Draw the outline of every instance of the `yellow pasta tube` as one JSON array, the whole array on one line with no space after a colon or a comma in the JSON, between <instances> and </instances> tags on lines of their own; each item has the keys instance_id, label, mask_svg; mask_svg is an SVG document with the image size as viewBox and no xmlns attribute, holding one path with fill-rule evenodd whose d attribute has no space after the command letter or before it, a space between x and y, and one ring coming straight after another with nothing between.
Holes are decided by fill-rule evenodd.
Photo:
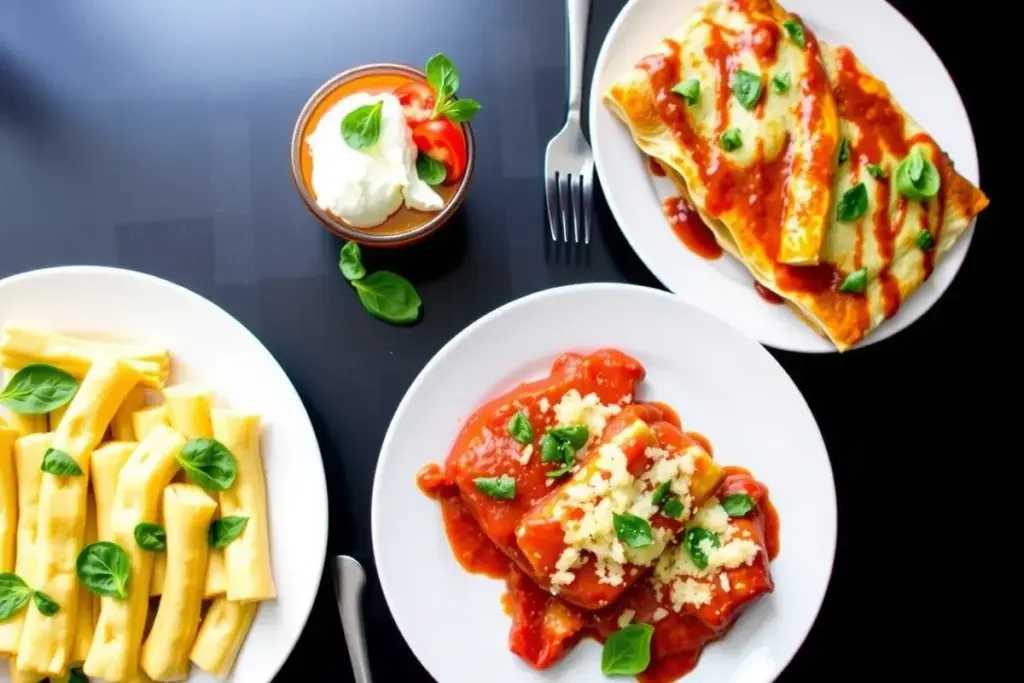
<instances>
[{"instance_id":1,"label":"yellow pasta tube","mask_svg":"<svg viewBox=\"0 0 1024 683\"><path fill-rule=\"evenodd\" d=\"M157 681L175 681L187 679L189 672L189 654L197 633L202 602L208 552L208 531L217 503L198 486L187 484L173 484L164 490L164 523L167 539L166 553L168 570L164 590L152 629L142 648L140 664L145 673Z\"/></svg>"},{"instance_id":2,"label":"yellow pasta tube","mask_svg":"<svg viewBox=\"0 0 1024 683\"><path fill-rule=\"evenodd\" d=\"M9 427L17 431L21 435L48 432L47 414L32 415L28 414L19 414L6 407L0 406L0 412ZM16 372L16 369L9 369L0 373L0 392L4 388Z\"/></svg>"},{"instance_id":3,"label":"yellow pasta tube","mask_svg":"<svg viewBox=\"0 0 1024 683\"><path fill-rule=\"evenodd\" d=\"M213 410L212 415L214 437L233 454L237 462L237 478L230 488L220 493L221 516L247 516L248 521L241 535L224 549L227 578L227 598L232 601L273 599L276 595L271 566L265 478L260 450L260 416L225 410Z\"/></svg>"},{"instance_id":4,"label":"yellow pasta tube","mask_svg":"<svg viewBox=\"0 0 1024 683\"><path fill-rule=\"evenodd\" d=\"M76 463L83 473L78 476L58 476L44 472L40 489L39 528L35 550L38 556L33 587L44 592L60 605L60 610L51 616L45 616L31 603L25 611L25 620L18 651L17 668L46 675L59 675L67 667L71 650L78 603L78 580L75 569L76 559L83 546L86 518L86 506L91 453L105 432L117 408L127 394L139 382L139 374L129 365L115 358L103 357L94 362L71 403L52 441L51 448L60 451Z\"/></svg>"},{"instance_id":5,"label":"yellow pasta tube","mask_svg":"<svg viewBox=\"0 0 1024 683\"><path fill-rule=\"evenodd\" d=\"M71 659L71 665L79 665L85 661L93 638L95 622L94 602L97 597L80 582L79 589L79 600ZM84 543L89 544L97 541L97 515L95 502L90 495L87 505L86 523Z\"/></svg>"},{"instance_id":6,"label":"yellow pasta tube","mask_svg":"<svg viewBox=\"0 0 1024 683\"><path fill-rule=\"evenodd\" d=\"M159 389L163 387L169 375L170 361L168 352L164 349L80 339L38 329L9 321L0 330L0 366L14 369L35 363L47 363L58 367L79 378L85 377L91 365L99 359L105 357L119 357L138 372L144 385Z\"/></svg>"},{"instance_id":7,"label":"yellow pasta tube","mask_svg":"<svg viewBox=\"0 0 1024 683\"><path fill-rule=\"evenodd\" d=\"M180 433L169 427L160 425L152 431L129 458L120 473L110 518L112 541L126 551L130 562L127 599L101 597L101 611L84 669L87 676L114 682L124 681L136 673L148 606L148 589L152 571L153 553L141 549L134 539L134 529L140 522L156 522L162 492L178 469L177 458L186 441Z\"/></svg>"},{"instance_id":8,"label":"yellow pasta tube","mask_svg":"<svg viewBox=\"0 0 1024 683\"><path fill-rule=\"evenodd\" d=\"M138 445L132 442L111 442L101 446L94 451L91 461L92 488L96 506L96 516L97 538L102 541L111 541L110 516L114 503L118 478L123 467Z\"/></svg>"},{"instance_id":9,"label":"yellow pasta tube","mask_svg":"<svg viewBox=\"0 0 1024 683\"><path fill-rule=\"evenodd\" d=\"M158 425L169 425L166 406L154 406L136 411L132 415L133 427L136 441L140 442L144 440L153 429Z\"/></svg>"},{"instance_id":10,"label":"yellow pasta tube","mask_svg":"<svg viewBox=\"0 0 1024 683\"><path fill-rule=\"evenodd\" d=\"M14 463L17 481L18 515L16 535L18 552L15 563L15 572L27 582L34 582L36 553L34 549L38 533L38 517L39 497L42 478L41 464L45 453L50 446L52 434L36 434L19 438L14 445ZM12 655L17 652L24 621L24 610L0 623L0 653ZM17 668L12 662L12 672Z\"/></svg>"},{"instance_id":11,"label":"yellow pasta tube","mask_svg":"<svg viewBox=\"0 0 1024 683\"><path fill-rule=\"evenodd\" d=\"M211 549L209 555L207 573L204 588L204 599L208 599L225 595L227 588L227 574L225 565L224 552L222 549ZM215 513L215 518L220 516Z\"/></svg>"},{"instance_id":12,"label":"yellow pasta tube","mask_svg":"<svg viewBox=\"0 0 1024 683\"><path fill-rule=\"evenodd\" d=\"M48 415L49 432L55 432L59 426L61 420L65 414L68 406L64 405L52 411Z\"/></svg>"},{"instance_id":13,"label":"yellow pasta tube","mask_svg":"<svg viewBox=\"0 0 1024 683\"><path fill-rule=\"evenodd\" d=\"M258 607L259 602L232 602L220 596L213 601L203 621L190 655L191 661L198 667L221 679L226 679L230 674L242 645L247 635Z\"/></svg>"},{"instance_id":14,"label":"yellow pasta tube","mask_svg":"<svg viewBox=\"0 0 1024 683\"><path fill-rule=\"evenodd\" d=\"M126 442L141 441L141 437L137 436L135 432L133 418L134 413L145 408L145 389L140 385L131 391L117 411L111 424L111 434L114 441Z\"/></svg>"},{"instance_id":15,"label":"yellow pasta tube","mask_svg":"<svg viewBox=\"0 0 1024 683\"><path fill-rule=\"evenodd\" d=\"M0 426L0 572L13 572L15 567L15 560L18 508L16 473L14 463L14 445L18 437L18 431Z\"/></svg>"},{"instance_id":16,"label":"yellow pasta tube","mask_svg":"<svg viewBox=\"0 0 1024 683\"><path fill-rule=\"evenodd\" d=\"M35 672L28 672L17 668L16 662L16 658L12 657L8 659L10 670L10 683L38 683L46 679ZM59 677L54 677L49 680L55 682L64 680Z\"/></svg>"}]
</instances>

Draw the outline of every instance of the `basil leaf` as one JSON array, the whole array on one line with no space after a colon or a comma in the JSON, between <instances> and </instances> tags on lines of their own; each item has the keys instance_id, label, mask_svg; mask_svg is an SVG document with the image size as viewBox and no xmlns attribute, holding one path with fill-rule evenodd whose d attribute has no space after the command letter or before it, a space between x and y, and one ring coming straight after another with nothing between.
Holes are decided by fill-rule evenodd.
<instances>
[{"instance_id":1,"label":"basil leaf","mask_svg":"<svg viewBox=\"0 0 1024 683\"><path fill-rule=\"evenodd\" d=\"M849 159L850 151L849 142L847 138L843 137L841 140L838 155L838 163L841 164L845 163Z\"/></svg>"},{"instance_id":2,"label":"basil leaf","mask_svg":"<svg viewBox=\"0 0 1024 683\"><path fill-rule=\"evenodd\" d=\"M136 525L133 533L136 543L144 550L152 552L158 552L166 550L166 533L163 527L157 524L149 522L142 522Z\"/></svg>"},{"instance_id":3,"label":"basil leaf","mask_svg":"<svg viewBox=\"0 0 1024 683\"><path fill-rule=\"evenodd\" d=\"M774 92L778 94L784 94L788 92L791 86L791 76L790 72L786 71L774 75L772 79L772 84Z\"/></svg>"},{"instance_id":4,"label":"basil leaf","mask_svg":"<svg viewBox=\"0 0 1024 683\"><path fill-rule=\"evenodd\" d=\"M60 609L60 605L48 595L40 591L33 591L32 597L38 611L45 616L50 617L57 613Z\"/></svg>"},{"instance_id":5,"label":"basil leaf","mask_svg":"<svg viewBox=\"0 0 1024 683\"><path fill-rule=\"evenodd\" d=\"M16 574L12 572L0 573L0 621L7 620L25 608L31 597L32 591L24 581Z\"/></svg>"},{"instance_id":6,"label":"basil leaf","mask_svg":"<svg viewBox=\"0 0 1024 683\"><path fill-rule=\"evenodd\" d=\"M187 442L178 456L178 461L191 481L208 490L223 491L231 487L237 475L237 464L235 458L227 448L217 440L210 438L196 438Z\"/></svg>"},{"instance_id":7,"label":"basil leaf","mask_svg":"<svg viewBox=\"0 0 1024 683\"><path fill-rule=\"evenodd\" d=\"M33 364L25 367L15 373L0 394L0 404L19 414L35 415L48 413L70 402L77 391L79 384L70 374L54 366L45 364Z\"/></svg>"},{"instance_id":8,"label":"basil leaf","mask_svg":"<svg viewBox=\"0 0 1024 683\"><path fill-rule=\"evenodd\" d=\"M521 444L526 445L532 443L534 436L534 430L528 418L523 411L519 410L509 420L506 425L507 432L512 438Z\"/></svg>"},{"instance_id":9,"label":"basil leaf","mask_svg":"<svg viewBox=\"0 0 1024 683\"><path fill-rule=\"evenodd\" d=\"M648 624L638 623L629 625L610 635L603 646L601 662L602 673L606 675L633 675L641 673L647 669L650 664L651 654L651 643L654 631L654 627Z\"/></svg>"},{"instance_id":10,"label":"basil leaf","mask_svg":"<svg viewBox=\"0 0 1024 683\"><path fill-rule=\"evenodd\" d=\"M613 512L613 524L617 538L627 545L632 548L641 548L653 544L653 532L650 524L646 519L630 514L620 515Z\"/></svg>"},{"instance_id":11,"label":"basil leaf","mask_svg":"<svg viewBox=\"0 0 1024 683\"><path fill-rule=\"evenodd\" d=\"M241 536L245 529L250 517L240 516L227 516L215 520L210 524L208 535L208 543L211 548L218 549L222 549Z\"/></svg>"},{"instance_id":12,"label":"basil leaf","mask_svg":"<svg viewBox=\"0 0 1024 683\"><path fill-rule=\"evenodd\" d=\"M361 260L361 250L357 243L349 241L340 249L339 268L344 277L349 281L361 279L366 275L366 270Z\"/></svg>"},{"instance_id":13,"label":"basil leaf","mask_svg":"<svg viewBox=\"0 0 1024 683\"><path fill-rule=\"evenodd\" d=\"M924 251L928 251L934 248L935 242L933 235L927 229L923 229L916 235L915 242L919 248Z\"/></svg>"},{"instance_id":14,"label":"basil leaf","mask_svg":"<svg viewBox=\"0 0 1024 683\"><path fill-rule=\"evenodd\" d=\"M68 683L90 683L88 677L84 673L82 669L77 667L70 669L69 674Z\"/></svg>"},{"instance_id":15,"label":"basil leaf","mask_svg":"<svg viewBox=\"0 0 1024 683\"><path fill-rule=\"evenodd\" d=\"M480 477L473 480L474 484L480 491L493 498L501 500L510 500L514 498L516 493L516 481L513 477L507 476L501 476L499 477Z\"/></svg>"},{"instance_id":16,"label":"basil leaf","mask_svg":"<svg viewBox=\"0 0 1024 683\"><path fill-rule=\"evenodd\" d=\"M451 101L442 109L440 113L454 123L462 123L471 120L481 108L481 104L475 100L467 98Z\"/></svg>"},{"instance_id":17,"label":"basil leaf","mask_svg":"<svg viewBox=\"0 0 1024 683\"><path fill-rule=\"evenodd\" d=\"M570 472L574 464L573 462L569 462L561 467L554 470L551 470L546 473L546 477L551 478L557 478L562 476Z\"/></svg>"},{"instance_id":18,"label":"basil leaf","mask_svg":"<svg viewBox=\"0 0 1024 683\"><path fill-rule=\"evenodd\" d=\"M720 543L717 535L707 530L700 527L693 527L688 530L685 535L683 541L684 548L697 568L702 570L707 568L708 564L708 558L701 546L704 540L709 540L714 547L719 547Z\"/></svg>"},{"instance_id":19,"label":"basil leaf","mask_svg":"<svg viewBox=\"0 0 1024 683\"><path fill-rule=\"evenodd\" d=\"M806 46L806 38L803 26L798 22L792 19L788 19L782 22L782 25L790 38L795 43L802 48Z\"/></svg>"},{"instance_id":20,"label":"basil leaf","mask_svg":"<svg viewBox=\"0 0 1024 683\"><path fill-rule=\"evenodd\" d=\"M449 58L443 54L438 53L427 61L425 70L427 77L428 84L435 92L435 107L431 118L436 117L444 108L459 87L460 81L458 72Z\"/></svg>"},{"instance_id":21,"label":"basil leaf","mask_svg":"<svg viewBox=\"0 0 1024 683\"><path fill-rule=\"evenodd\" d=\"M349 147L356 150L371 148L377 143L380 135L382 116L383 100L375 103L361 106L351 111L342 119L341 132L344 140Z\"/></svg>"},{"instance_id":22,"label":"basil leaf","mask_svg":"<svg viewBox=\"0 0 1024 683\"><path fill-rule=\"evenodd\" d=\"M75 459L65 452L58 449L50 448L46 451L40 467L42 471L56 476L81 476L85 474Z\"/></svg>"},{"instance_id":23,"label":"basil leaf","mask_svg":"<svg viewBox=\"0 0 1024 683\"><path fill-rule=\"evenodd\" d=\"M548 433L541 438L540 444L541 458L542 462L565 462L565 457L563 447L564 443Z\"/></svg>"},{"instance_id":24,"label":"basil leaf","mask_svg":"<svg viewBox=\"0 0 1024 683\"><path fill-rule=\"evenodd\" d=\"M661 504L669 494L672 482L670 481L663 482L654 492L652 496L652 505L656 506L660 506Z\"/></svg>"},{"instance_id":25,"label":"basil leaf","mask_svg":"<svg viewBox=\"0 0 1024 683\"><path fill-rule=\"evenodd\" d=\"M682 515L685 509L681 501L676 498L670 498L664 502L661 508L661 513L666 516L678 520Z\"/></svg>"},{"instance_id":26,"label":"basil leaf","mask_svg":"<svg viewBox=\"0 0 1024 683\"><path fill-rule=\"evenodd\" d=\"M566 442L574 449L580 449L587 443L589 436L589 429L584 425L573 425L565 427L557 428L549 430L548 433L555 438Z\"/></svg>"},{"instance_id":27,"label":"basil leaf","mask_svg":"<svg viewBox=\"0 0 1024 683\"><path fill-rule=\"evenodd\" d=\"M725 497L722 502L722 506L730 517L741 517L745 515L753 509L754 503L751 497L744 493L731 494Z\"/></svg>"},{"instance_id":28,"label":"basil leaf","mask_svg":"<svg viewBox=\"0 0 1024 683\"><path fill-rule=\"evenodd\" d=\"M447 176L447 172L444 164L438 161L421 151L417 154L416 165L416 169L418 178L429 185L435 186L443 183Z\"/></svg>"},{"instance_id":29,"label":"basil leaf","mask_svg":"<svg viewBox=\"0 0 1024 683\"><path fill-rule=\"evenodd\" d=\"M920 147L916 147L911 152L897 167L895 174L897 190L908 198L918 200L924 200L936 195L941 185L941 178L937 169L923 154Z\"/></svg>"},{"instance_id":30,"label":"basil leaf","mask_svg":"<svg viewBox=\"0 0 1024 683\"><path fill-rule=\"evenodd\" d=\"M760 97L762 90L762 83L760 75L744 70L739 70L733 75L732 87L732 91L734 95L743 107L748 110L752 109Z\"/></svg>"},{"instance_id":31,"label":"basil leaf","mask_svg":"<svg viewBox=\"0 0 1024 683\"><path fill-rule=\"evenodd\" d=\"M868 196L865 184L862 182L845 191L838 201L836 208L836 220L843 222L851 222L857 220L867 211L868 205Z\"/></svg>"},{"instance_id":32,"label":"basil leaf","mask_svg":"<svg viewBox=\"0 0 1024 683\"><path fill-rule=\"evenodd\" d=\"M720 145L724 151L733 151L742 147L742 140L740 128L733 127L724 131L720 137Z\"/></svg>"},{"instance_id":33,"label":"basil leaf","mask_svg":"<svg viewBox=\"0 0 1024 683\"><path fill-rule=\"evenodd\" d=\"M422 302L418 294L409 281L397 274L387 271L378 271L352 283L365 310L375 317L393 324L405 324L414 322L419 317L419 310Z\"/></svg>"},{"instance_id":34,"label":"basil leaf","mask_svg":"<svg viewBox=\"0 0 1024 683\"><path fill-rule=\"evenodd\" d=\"M123 599L127 598L127 592L130 573L130 562L127 554L118 544L102 541L85 546L76 559L76 572L79 579L86 588L97 595Z\"/></svg>"},{"instance_id":35,"label":"basil leaf","mask_svg":"<svg viewBox=\"0 0 1024 683\"><path fill-rule=\"evenodd\" d=\"M866 266L862 268L846 275L839 288L840 292L855 293L861 294L866 290L868 272Z\"/></svg>"},{"instance_id":36,"label":"basil leaf","mask_svg":"<svg viewBox=\"0 0 1024 683\"><path fill-rule=\"evenodd\" d=\"M869 174L870 175L877 180L883 180L887 179L887 175L883 169L879 165L873 164L867 164L866 169Z\"/></svg>"},{"instance_id":37,"label":"basil leaf","mask_svg":"<svg viewBox=\"0 0 1024 683\"><path fill-rule=\"evenodd\" d=\"M678 83L672 87L671 91L683 97L688 105L694 105L699 101L700 93L700 81L695 78L690 78Z\"/></svg>"}]
</instances>

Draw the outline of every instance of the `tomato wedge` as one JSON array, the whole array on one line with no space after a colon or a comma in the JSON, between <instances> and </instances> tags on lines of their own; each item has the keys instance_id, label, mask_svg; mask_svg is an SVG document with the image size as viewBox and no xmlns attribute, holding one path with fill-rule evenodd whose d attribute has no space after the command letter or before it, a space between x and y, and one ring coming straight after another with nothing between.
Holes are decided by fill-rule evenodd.
<instances>
[{"instance_id":1,"label":"tomato wedge","mask_svg":"<svg viewBox=\"0 0 1024 683\"><path fill-rule=\"evenodd\" d=\"M465 172L468 159L466 141L460 126L444 118L417 123L412 129L413 140L418 149L434 159L444 164L447 172L445 184L454 184L460 180Z\"/></svg>"},{"instance_id":2,"label":"tomato wedge","mask_svg":"<svg viewBox=\"0 0 1024 683\"><path fill-rule=\"evenodd\" d=\"M429 120L435 105L435 94L428 84L418 81L410 81L396 89L394 93L402 107L406 121L412 126L417 123Z\"/></svg>"}]
</instances>

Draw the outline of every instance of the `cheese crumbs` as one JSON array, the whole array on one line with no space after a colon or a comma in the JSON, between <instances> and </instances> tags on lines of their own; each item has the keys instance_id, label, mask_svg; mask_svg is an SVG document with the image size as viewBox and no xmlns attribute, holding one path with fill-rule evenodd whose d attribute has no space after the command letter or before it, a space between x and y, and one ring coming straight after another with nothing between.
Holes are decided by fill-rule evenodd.
<instances>
[{"instance_id":1,"label":"cheese crumbs","mask_svg":"<svg viewBox=\"0 0 1024 683\"><path fill-rule=\"evenodd\" d=\"M608 420L621 412L622 407L615 404L602 405L597 393L590 393L583 397L576 389L570 389L553 408L556 426L561 427L576 425L585 425L588 429L589 436L588 445L600 437L604 430ZM546 412L542 403L540 412Z\"/></svg>"}]
</instances>

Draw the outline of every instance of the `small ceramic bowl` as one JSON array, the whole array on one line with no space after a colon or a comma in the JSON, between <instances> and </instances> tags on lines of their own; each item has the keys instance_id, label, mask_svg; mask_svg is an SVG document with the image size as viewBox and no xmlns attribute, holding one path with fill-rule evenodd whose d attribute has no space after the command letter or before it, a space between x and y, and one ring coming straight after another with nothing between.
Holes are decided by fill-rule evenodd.
<instances>
[{"instance_id":1,"label":"small ceramic bowl","mask_svg":"<svg viewBox=\"0 0 1024 683\"><path fill-rule=\"evenodd\" d=\"M318 206L311 189L312 160L305 140L315 128L323 114L341 98L357 92L390 92L403 83L413 80L426 83L426 77L423 71L404 65L380 63L357 67L338 74L321 86L306 102L297 120L291 140L291 165L295 185L306 206L319 220L324 228L344 239L351 240L366 246L389 247L406 245L423 239L444 225L461 205L472 177L475 164L475 145L470 123L460 123L466 141L467 153L467 165L464 175L456 185L435 187L445 200L444 208L435 213L413 211L403 206L382 225L372 228L356 228Z\"/></svg>"}]
</instances>

